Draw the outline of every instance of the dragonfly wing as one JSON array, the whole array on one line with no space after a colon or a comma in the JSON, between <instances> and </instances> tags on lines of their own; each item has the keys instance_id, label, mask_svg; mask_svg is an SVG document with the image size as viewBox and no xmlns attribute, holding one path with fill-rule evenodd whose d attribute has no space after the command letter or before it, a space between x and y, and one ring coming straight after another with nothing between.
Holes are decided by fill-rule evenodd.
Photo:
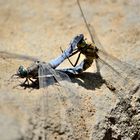
<instances>
[{"instance_id":1,"label":"dragonfly wing","mask_svg":"<svg viewBox=\"0 0 140 140\"><path fill-rule=\"evenodd\" d=\"M92 38L92 42L100 49L104 51L105 51L104 48L99 40L99 39L93 26L94 25L89 25L90 30L91 30L93 40Z\"/></svg>"},{"instance_id":2,"label":"dragonfly wing","mask_svg":"<svg viewBox=\"0 0 140 140\"><path fill-rule=\"evenodd\" d=\"M81 136L84 137L82 133L83 131L81 125L83 120L81 120L81 105L80 98L78 94L75 89L70 82L70 78L64 73L57 70L52 69L50 65L45 63L41 63L39 67L39 83L40 87L43 87L43 95L44 93L43 100L45 101L42 106L43 106L44 112L46 111L47 117L47 123L49 124L53 122L55 120L54 124L59 123L56 125L59 125L58 131L68 131L70 132L72 137L71 139L75 139L76 137L81 138ZM50 133L49 130L48 128L48 133ZM57 84L54 83L58 82L57 83ZM48 126L51 127L53 126ZM81 130L81 135L80 133ZM57 113L57 117L56 115Z\"/></svg>"},{"instance_id":3,"label":"dragonfly wing","mask_svg":"<svg viewBox=\"0 0 140 140\"><path fill-rule=\"evenodd\" d=\"M110 54L107 54L109 53L102 51L104 50L99 50L99 58L101 58L106 61L106 62L110 64L114 67L121 73L124 75L128 75L133 77L137 77L135 76L140 74L139 71L140 73L139 69L134 66L133 66L130 64L120 60L121 59L119 59L115 57ZM108 59L105 59L106 58Z\"/></svg>"},{"instance_id":4,"label":"dragonfly wing","mask_svg":"<svg viewBox=\"0 0 140 140\"><path fill-rule=\"evenodd\" d=\"M39 59L31 56L24 55L13 53L12 53L5 51L0 51L0 58L5 58L3 59L8 58L10 58L23 60L36 61L40 60Z\"/></svg>"},{"instance_id":5,"label":"dragonfly wing","mask_svg":"<svg viewBox=\"0 0 140 140\"><path fill-rule=\"evenodd\" d=\"M100 50L99 53L99 57L98 60L97 58L98 64L103 66L100 71L100 72L104 79L111 83L113 85L118 88L120 88L120 90L126 91L130 92L129 91L133 90L134 87L138 85L139 85L140 74L140 70L131 65L127 63L123 62L120 60L108 54L107 53Z\"/></svg>"},{"instance_id":6,"label":"dragonfly wing","mask_svg":"<svg viewBox=\"0 0 140 140\"><path fill-rule=\"evenodd\" d=\"M80 3L79 0L77 0L77 3L82 16L83 20L88 31L91 39L92 43L95 44L96 47L100 49L104 50L104 48L100 42L95 31L94 27L92 25L88 24L87 20L85 16ZM97 61L95 61L98 73L101 66L102 68L102 66L101 64L99 68L99 64L98 66Z\"/></svg>"},{"instance_id":7,"label":"dragonfly wing","mask_svg":"<svg viewBox=\"0 0 140 140\"><path fill-rule=\"evenodd\" d=\"M92 25L89 25L89 27L91 31L91 35L92 35L92 41L98 49L98 50L102 50L103 52L107 52L105 50L101 43L99 40L98 36L97 35L94 28ZM99 66L98 61L95 60L95 63L96 63L97 72L99 72L100 70L103 67L104 64L101 64ZM106 60L108 58L105 56L105 58L104 59ZM98 54L99 51L97 52L98 55L100 55ZM100 57L100 56L99 56Z\"/></svg>"},{"instance_id":8,"label":"dragonfly wing","mask_svg":"<svg viewBox=\"0 0 140 140\"><path fill-rule=\"evenodd\" d=\"M71 81L68 75L58 70L56 70L52 68L51 67L49 64L40 62L39 69L39 86L40 88L45 87L49 87L47 86L52 85L56 83L60 84L61 87L63 82L64 81L69 81L69 82ZM63 86L65 86L64 84Z\"/></svg>"},{"instance_id":9,"label":"dragonfly wing","mask_svg":"<svg viewBox=\"0 0 140 140\"><path fill-rule=\"evenodd\" d=\"M49 69L51 69L48 67L50 66L45 63L40 62L39 67L38 76L39 74L39 86L40 88L47 87L50 85L54 84L55 82L54 78Z\"/></svg>"}]
</instances>

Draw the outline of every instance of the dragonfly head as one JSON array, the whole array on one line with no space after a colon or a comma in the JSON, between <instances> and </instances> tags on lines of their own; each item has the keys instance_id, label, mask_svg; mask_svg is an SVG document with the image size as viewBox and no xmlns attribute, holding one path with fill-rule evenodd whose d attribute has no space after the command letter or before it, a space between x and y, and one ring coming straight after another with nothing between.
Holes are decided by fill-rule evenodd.
<instances>
[{"instance_id":1,"label":"dragonfly head","mask_svg":"<svg viewBox=\"0 0 140 140\"><path fill-rule=\"evenodd\" d=\"M82 49L83 48L87 45L86 40L85 38L84 40L84 35L82 34L80 34L79 37L80 38L78 43L77 44L78 49Z\"/></svg>"},{"instance_id":2,"label":"dragonfly head","mask_svg":"<svg viewBox=\"0 0 140 140\"><path fill-rule=\"evenodd\" d=\"M78 48L80 49L84 48L87 44L85 40L85 39L81 40L77 45Z\"/></svg>"},{"instance_id":3,"label":"dragonfly head","mask_svg":"<svg viewBox=\"0 0 140 140\"><path fill-rule=\"evenodd\" d=\"M16 75L22 78L28 77L27 76L27 68L26 70L23 66L19 66L18 70Z\"/></svg>"}]
</instances>

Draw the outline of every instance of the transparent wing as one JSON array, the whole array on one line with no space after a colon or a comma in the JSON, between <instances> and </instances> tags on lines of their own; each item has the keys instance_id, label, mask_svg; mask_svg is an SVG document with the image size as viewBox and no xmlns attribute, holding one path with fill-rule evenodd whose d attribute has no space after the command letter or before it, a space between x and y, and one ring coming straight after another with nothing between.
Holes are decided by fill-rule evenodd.
<instances>
[{"instance_id":1,"label":"transparent wing","mask_svg":"<svg viewBox=\"0 0 140 140\"><path fill-rule=\"evenodd\" d=\"M89 27L91 31L92 37L94 39L91 39L95 41L92 41L98 49L99 50L101 50L101 51L106 53L105 49L104 48L99 40L97 35L93 26L90 25ZM104 63L103 63L99 65L98 63L99 62L95 60L97 71L98 72L100 72L100 69L103 67ZM105 56L104 54L104 60L108 59L107 58L106 54ZM97 52L99 53L100 51Z\"/></svg>"},{"instance_id":2,"label":"transparent wing","mask_svg":"<svg viewBox=\"0 0 140 140\"><path fill-rule=\"evenodd\" d=\"M66 74L53 69L49 64L45 63L40 63L39 68L39 80L40 78L39 84L40 88L45 87L49 87L47 86L52 85L56 83L57 81L59 85L60 83L61 82L65 80L66 81L70 81L70 78Z\"/></svg>"},{"instance_id":3,"label":"transparent wing","mask_svg":"<svg viewBox=\"0 0 140 140\"><path fill-rule=\"evenodd\" d=\"M100 42L96 34L94 27L90 25L88 25L88 23L86 19L80 4L79 0L77 0L77 3L79 7L81 14L87 29L90 35L92 41L98 49L99 50L98 53L99 59L96 59L95 61L97 69L97 72L99 72L101 73L105 80L106 80L116 87L122 89L124 89L128 91L133 91L134 86L135 88L139 87L139 83L140 75L140 70L137 69L130 65L123 62L122 62L114 57L113 57L105 52L104 48ZM102 67L102 71L100 72L100 70ZM138 82L138 86L137 85Z\"/></svg>"},{"instance_id":4,"label":"transparent wing","mask_svg":"<svg viewBox=\"0 0 140 140\"><path fill-rule=\"evenodd\" d=\"M96 47L104 51L105 52L104 48L100 42L95 31L94 27L92 25L88 24L87 20L85 16L80 3L79 0L77 0L77 3L81 13L83 20L88 31L91 38L92 43L95 44ZM99 72L101 67L103 66L101 65L99 66L97 61L95 61L97 69L98 73Z\"/></svg>"},{"instance_id":5,"label":"transparent wing","mask_svg":"<svg viewBox=\"0 0 140 140\"><path fill-rule=\"evenodd\" d=\"M127 63L123 62L115 57L112 56L101 50L99 50L99 59L97 59L98 63L98 65L102 65L103 66L100 70L100 72L104 79L106 80L118 89L129 92L134 90L138 85L139 87L140 71L140 70L133 66Z\"/></svg>"},{"instance_id":6,"label":"transparent wing","mask_svg":"<svg viewBox=\"0 0 140 140\"><path fill-rule=\"evenodd\" d=\"M91 32L92 38L93 38L92 41L98 48L104 51L105 51L105 50L100 41L99 40L99 39L93 26L93 24L92 26L90 23L89 28Z\"/></svg>"},{"instance_id":7,"label":"transparent wing","mask_svg":"<svg viewBox=\"0 0 140 140\"><path fill-rule=\"evenodd\" d=\"M80 139L80 134L82 138L83 134L79 133L84 131L81 127L82 122L81 115L81 107L80 98L78 94L74 88L69 81L70 81L69 77L65 74L61 72L55 70L51 68L48 64L40 62L38 73L39 79L39 86L43 88L41 88L42 92L35 90L32 91L32 94L19 94L23 97L22 101L26 104L24 106L27 111L31 116L30 120L28 121L31 121L31 126L34 125L31 129L31 134L32 132L35 139L40 139L39 136L44 138L42 139L56 139L56 136L60 137L60 139L75 139L76 137ZM11 55L10 53L4 53L4 55L8 55L9 58L13 58L14 54ZM68 133L67 137L63 138L63 133ZM0 77L4 76L3 72L0 76ZM4 67L0 67L2 71ZM18 58L18 57L22 58L21 56L20 56L14 58ZM8 67L7 71L9 71L9 65ZM7 74L4 70L5 75L8 75Z\"/></svg>"},{"instance_id":8,"label":"transparent wing","mask_svg":"<svg viewBox=\"0 0 140 140\"><path fill-rule=\"evenodd\" d=\"M80 138L84 137L82 133L82 132L84 128L81 127L81 124L83 124L81 117L81 105L80 98L77 91L76 90L72 85L69 78L65 73L52 69L49 64L44 63L40 63L39 70L39 83L40 87L43 87L43 92L42 101L43 99L42 107L44 111L45 114L47 114L47 118L46 122L48 126L47 133L48 137L48 139L52 129L49 128L56 127L57 125L59 133L64 133L68 132L71 138L71 139ZM68 137L64 139L69 139ZM81 135L80 133L81 131Z\"/></svg>"},{"instance_id":9,"label":"transparent wing","mask_svg":"<svg viewBox=\"0 0 140 140\"><path fill-rule=\"evenodd\" d=\"M20 54L12 53L5 51L0 51L0 58L6 59L7 58L18 59L23 60L36 61L40 59L34 57Z\"/></svg>"}]
</instances>

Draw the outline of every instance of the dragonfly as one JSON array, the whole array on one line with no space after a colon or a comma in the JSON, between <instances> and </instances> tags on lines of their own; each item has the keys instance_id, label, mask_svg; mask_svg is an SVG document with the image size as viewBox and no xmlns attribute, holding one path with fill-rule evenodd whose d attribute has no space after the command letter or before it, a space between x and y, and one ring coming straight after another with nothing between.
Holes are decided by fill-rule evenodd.
<instances>
[{"instance_id":1,"label":"dragonfly","mask_svg":"<svg viewBox=\"0 0 140 140\"><path fill-rule=\"evenodd\" d=\"M5 61L9 59L16 59L25 60L33 62L28 68L24 68L23 66L20 66L16 74L12 75L12 78L16 77L21 78L25 78L25 82L22 85L29 87L31 83L32 84L39 84L40 91L41 89L42 91L42 95L39 100L34 104L39 104L36 106L41 106L40 110L41 110L40 118L41 116L46 118L44 123L43 126L47 128L45 132L44 136L46 139L53 138L50 136L52 127L58 127L57 129L58 133L65 133L65 131L69 131L69 137L73 137L70 139L73 139L77 137L80 138L79 133L82 129L81 123L82 125L84 120L82 120L81 115L82 117L81 106L81 101L77 91L76 90L70 83L70 79L68 75L58 70L53 69L48 63L41 61L37 58L25 55L16 54L4 51L0 51L0 58L1 58ZM81 132L82 137L84 137L82 134ZM54 124L54 126L50 125Z\"/></svg>"},{"instance_id":2,"label":"dragonfly","mask_svg":"<svg viewBox=\"0 0 140 140\"><path fill-rule=\"evenodd\" d=\"M23 78L25 78L25 81L21 84L19 85L26 87L26 88L32 86L32 87L39 86L39 89L42 90L42 94L38 100L39 101L35 102L35 106L40 106L40 113L38 118L42 117L46 117L42 125L43 129L45 127L46 129L44 133L44 137L47 139L51 139L53 136L51 130L55 130L56 127L58 127L57 133L64 133L67 131L69 132L67 136L72 138L70 139L86 137L83 133L83 130L84 132L86 126L84 121L84 117L82 117L82 107L81 98L78 93L76 89L70 83L71 81L69 76L65 73L56 69L53 69L50 64L42 61L37 58L25 55L17 54L4 51L0 51L0 58L1 58L5 61L8 59L12 59L25 60L33 62L29 67L25 68L23 66L19 66L18 70L17 70L16 74L12 75L12 79ZM34 113L34 111L32 115L36 115Z\"/></svg>"},{"instance_id":3,"label":"dragonfly","mask_svg":"<svg viewBox=\"0 0 140 140\"><path fill-rule=\"evenodd\" d=\"M103 46L100 42L95 31L94 27L89 24L88 23L83 11L80 3L79 0L77 0L77 4L81 13L81 15L82 17L91 39L93 45L89 44L88 45L83 37L83 39L81 43L73 53L68 59L71 64L74 68L73 69L69 69L63 70L67 73L72 70L76 67L79 60L81 54L85 55L86 60L88 65L93 62L94 59L95 61L96 66L97 70L97 73L101 75L105 81L106 86L112 91L117 92L115 91L123 93L124 92L131 93L135 92L139 89L140 85L139 78L140 80L140 70L134 66L122 61L115 57L105 51ZM78 57L75 64L72 63L69 58L77 53L79 53ZM83 72L85 70L90 66L87 66L87 68L83 68ZM84 62L85 64L86 66L86 62ZM90 51L87 50L89 49Z\"/></svg>"}]
</instances>

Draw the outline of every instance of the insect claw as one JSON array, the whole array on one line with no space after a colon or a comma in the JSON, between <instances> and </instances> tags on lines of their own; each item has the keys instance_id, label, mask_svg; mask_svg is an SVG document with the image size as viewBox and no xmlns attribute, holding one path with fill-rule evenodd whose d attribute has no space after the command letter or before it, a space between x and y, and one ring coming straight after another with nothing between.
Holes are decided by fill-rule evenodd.
<instances>
[{"instance_id":1,"label":"insect claw","mask_svg":"<svg viewBox=\"0 0 140 140\"><path fill-rule=\"evenodd\" d=\"M18 78L18 75L17 74L14 74L9 78L13 79L16 75Z\"/></svg>"},{"instance_id":2,"label":"insect claw","mask_svg":"<svg viewBox=\"0 0 140 140\"><path fill-rule=\"evenodd\" d=\"M12 81L14 79L18 77L14 77L18 75L14 74L8 79L8 82Z\"/></svg>"}]
</instances>

